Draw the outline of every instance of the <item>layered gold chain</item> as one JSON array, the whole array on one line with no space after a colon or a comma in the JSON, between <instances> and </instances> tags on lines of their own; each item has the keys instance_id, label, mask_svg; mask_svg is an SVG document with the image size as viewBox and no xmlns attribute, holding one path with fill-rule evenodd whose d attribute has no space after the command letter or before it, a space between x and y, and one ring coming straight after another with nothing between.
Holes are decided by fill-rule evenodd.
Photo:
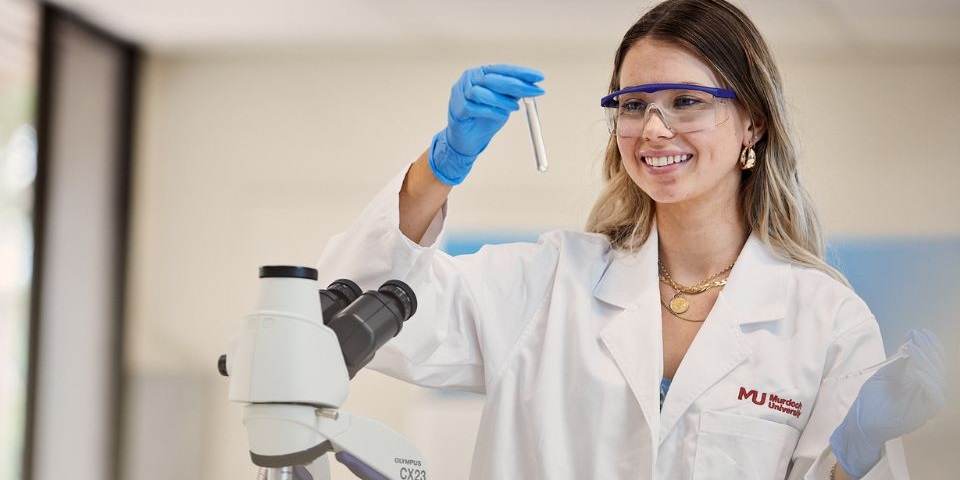
<instances>
[{"instance_id":1,"label":"layered gold chain","mask_svg":"<svg viewBox=\"0 0 960 480\"><path fill-rule=\"evenodd\" d=\"M717 278L729 272L734 267L735 262L727 267L692 286L685 286L678 283L672 278L661 260L657 259L660 271L660 281L669 286L676 292L668 304L661 300L661 303L675 316L683 320L694 322L701 322L706 319L699 320L686 318L680 315L689 310L689 301L684 295L692 295L699 294L711 289L725 285L727 281L727 277L720 279Z\"/></svg>"}]
</instances>

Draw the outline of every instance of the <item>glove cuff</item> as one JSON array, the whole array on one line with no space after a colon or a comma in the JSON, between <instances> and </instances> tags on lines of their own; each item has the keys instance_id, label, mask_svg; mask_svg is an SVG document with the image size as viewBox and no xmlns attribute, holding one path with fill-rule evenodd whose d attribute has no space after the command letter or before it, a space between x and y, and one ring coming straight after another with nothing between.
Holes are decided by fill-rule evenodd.
<instances>
[{"instance_id":1,"label":"glove cuff","mask_svg":"<svg viewBox=\"0 0 960 480\"><path fill-rule=\"evenodd\" d=\"M476 156L469 156L463 155L455 150L447 143L446 136L446 129L443 129L433 137L429 151L428 158L428 162L432 172L442 183L452 186L460 185L469 173Z\"/></svg>"}]
</instances>

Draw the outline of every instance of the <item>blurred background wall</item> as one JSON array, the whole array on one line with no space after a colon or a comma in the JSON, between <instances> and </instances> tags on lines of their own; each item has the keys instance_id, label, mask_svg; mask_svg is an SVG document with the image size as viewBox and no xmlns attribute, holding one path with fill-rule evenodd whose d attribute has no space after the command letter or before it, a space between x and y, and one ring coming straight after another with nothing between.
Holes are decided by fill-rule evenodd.
<instances>
[{"instance_id":1,"label":"blurred background wall","mask_svg":"<svg viewBox=\"0 0 960 480\"><path fill-rule=\"evenodd\" d=\"M139 84L126 333L126 393L122 477L134 479L254 478L238 407L226 401L227 381L216 373L215 363L253 302L259 264L314 264L328 237L345 228L380 187L426 149L433 134L444 125L449 88L464 68L487 63L516 63L540 69L547 77L539 104L550 169L545 175L535 172L525 121L516 115L490 145L469 180L451 196L448 229L459 238L525 238L550 228L581 228L598 189L599 162L607 137L597 100L606 92L613 53L624 30L647 8L646 2L486 2L280 2L271 7L244 2L135 2L126 5L92 0L59 2L147 48ZM738 1L767 36L779 60L791 109L803 140L802 178L817 201L836 257L862 295L904 296L876 311L892 351L909 325L934 327L951 352L952 399L937 420L905 439L914 479L955 479L960 461L948 448L960 438L960 410L956 405L958 332L955 270L960 267L960 188L956 142L960 113L960 7L947 0L905 1ZM433 478L466 478L482 397L444 394L412 387L372 372L361 372L353 382L345 409L381 420L416 441L431 463ZM927 266L919 271L901 269L916 264ZM353 478L340 469L337 478Z\"/></svg>"},{"instance_id":2,"label":"blurred background wall","mask_svg":"<svg viewBox=\"0 0 960 480\"><path fill-rule=\"evenodd\" d=\"M551 171L535 173L525 122L516 115L494 141L467 182L450 197L450 232L468 236L504 232L520 236L550 228L581 228L596 191L599 159L607 137L597 103L608 81L612 44L584 51L560 52L544 47L430 49L380 48L271 53L153 55L146 66L136 193L129 346L134 396L132 426L138 433L130 447L161 462L156 443L189 451L198 476L219 478L251 476L237 408L224 402L227 382L216 375L213 363L244 313L252 307L257 265L275 263L312 265L327 237L345 228L380 186L425 150L432 134L443 125L449 87L463 68L495 61L535 66L546 74L546 94L539 103ZM960 62L935 59L784 56L781 60L794 113L804 137L803 175L820 206L829 236L851 242L883 238L936 239L960 237L957 153L951 148L960 117ZM392 381L377 373L363 373L353 383L347 408L383 420L414 438L436 466L438 478L463 478L467 469L481 398L439 395ZM952 473L960 464L941 447L944 434L959 440L960 415L950 406L941 421L918 433L907 443L915 478L952 478L923 473L950 463ZM186 394L192 399L175 422L155 413ZM907 324L930 319L904 317L890 320ZM957 282L948 278L942 301ZM949 322L942 333L954 334Z\"/></svg>"}]
</instances>

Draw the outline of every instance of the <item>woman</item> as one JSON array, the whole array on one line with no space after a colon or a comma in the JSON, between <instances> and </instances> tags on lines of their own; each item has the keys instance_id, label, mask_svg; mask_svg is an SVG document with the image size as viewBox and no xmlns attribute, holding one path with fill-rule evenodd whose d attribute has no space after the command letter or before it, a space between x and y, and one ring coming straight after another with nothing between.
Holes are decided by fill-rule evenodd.
<instances>
[{"instance_id":1,"label":"woman","mask_svg":"<svg viewBox=\"0 0 960 480\"><path fill-rule=\"evenodd\" d=\"M877 321L838 273L824 262L821 236L814 210L798 179L795 153L776 65L756 28L737 8L720 0L670 0L650 10L626 33L616 55L609 93L601 102L609 114L612 134L604 163L605 188L588 219L587 232L552 231L535 243L485 247L476 254L451 258L435 248L451 188L465 179L474 162L523 97L541 95L539 72L501 64L466 71L452 90L447 127L435 136L429 149L379 195L349 231L331 241L319 266L330 279L347 276L369 286L390 278L404 278L421 298L417 318L380 352L372 366L398 378L430 387L484 392L487 396L470 478L721 479L849 478L907 478L899 436L922 424L933 413L916 414L916 403L885 410L892 402L878 394L857 397L865 376L845 376L884 359ZM873 383L897 381L919 392L906 371L937 370L937 357L917 366L930 340L918 337L911 360L882 369ZM908 411L912 421L890 428L882 419Z\"/></svg>"}]
</instances>

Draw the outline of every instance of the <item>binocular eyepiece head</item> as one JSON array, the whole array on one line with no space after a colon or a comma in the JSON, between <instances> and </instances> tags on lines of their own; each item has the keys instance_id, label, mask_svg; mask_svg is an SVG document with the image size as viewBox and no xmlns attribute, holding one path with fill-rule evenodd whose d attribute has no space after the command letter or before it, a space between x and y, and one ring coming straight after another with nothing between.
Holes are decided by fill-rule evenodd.
<instances>
[{"instance_id":1,"label":"binocular eyepiece head","mask_svg":"<svg viewBox=\"0 0 960 480\"><path fill-rule=\"evenodd\" d=\"M356 297L355 293L360 290L348 280L337 280L325 291L321 291L321 298L324 303L324 323L334 331L337 335L350 378L354 377L359 370L373 359L375 352L388 341L399 333L404 322L416 312L417 307L416 296L407 284L398 280L388 280L376 291L368 291ZM337 296L341 299L335 303L328 299L333 296Z\"/></svg>"},{"instance_id":2,"label":"binocular eyepiece head","mask_svg":"<svg viewBox=\"0 0 960 480\"><path fill-rule=\"evenodd\" d=\"M328 324L334 315L354 301L363 294L362 289L354 282L348 279L339 279L332 282L325 290L319 290L324 312L324 323ZM415 294L407 284L399 280L388 280L376 291L394 299L399 310L403 321L415 314L417 307L417 302ZM259 278L297 278L315 280L319 278L318 271L314 268L298 266L261 266L259 270Z\"/></svg>"},{"instance_id":3,"label":"binocular eyepiece head","mask_svg":"<svg viewBox=\"0 0 960 480\"><path fill-rule=\"evenodd\" d=\"M323 322L336 333L351 378L372 359L376 350L399 333L404 322L416 313L417 307L416 297L412 289L405 283L399 280L387 280L375 291L363 292L357 284L347 279L339 279L319 291ZM317 281L319 277L317 269L300 266L261 266L259 272L259 278L297 278Z\"/></svg>"}]
</instances>

